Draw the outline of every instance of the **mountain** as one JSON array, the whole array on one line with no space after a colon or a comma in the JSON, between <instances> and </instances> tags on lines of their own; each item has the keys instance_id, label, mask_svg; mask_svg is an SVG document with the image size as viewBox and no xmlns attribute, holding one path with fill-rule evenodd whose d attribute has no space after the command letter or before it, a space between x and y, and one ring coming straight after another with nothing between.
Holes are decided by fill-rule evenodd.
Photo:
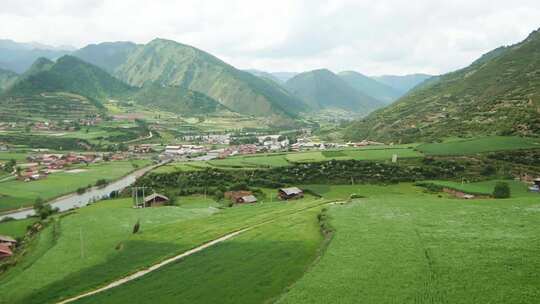
<instances>
[{"instance_id":1,"label":"mountain","mask_svg":"<svg viewBox=\"0 0 540 304\"><path fill-rule=\"evenodd\" d=\"M94 115L99 112L105 112L101 101L110 97L124 96L132 92L132 88L113 77L101 69L72 56L66 55L54 62L44 58L38 59L27 72L20 77L13 85L0 96L0 118L9 120L18 119L29 119L33 117L44 117L52 119L68 119L84 117L90 115Z\"/></svg>"},{"instance_id":2,"label":"mountain","mask_svg":"<svg viewBox=\"0 0 540 304\"><path fill-rule=\"evenodd\" d=\"M7 89L10 86L15 82L18 76L16 73L8 70L0 69L0 93Z\"/></svg>"},{"instance_id":3,"label":"mountain","mask_svg":"<svg viewBox=\"0 0 540 304\"><path fill-rule=\"evenodd\" d=\"M171 112L184 115L199 115L210 114L222 111L226 111L227 109L215 100L202 93L186 89L181 87L165 86L154 84L143 86L132 98L139 104L152 107Z\"/></svg>"},{"instance_id":4,"label":"mountain","mask_svg":"<svg viewBox=\"0 0 540 304\"><path fill-rule=\"evenodd\" d=\"M199 49L172 41L161 39L156 39L145 45L140 45L130 53L125 63L120 66L115 73L118 78L134 86L141 87L146 84L155 83L162 85L179 87L202 93L216 100L226 107L239 113L251 115L268 117L277 116L292 118L306 107L301 101L284 90L280 90L266 81L247 72L241 71L213 56Z\"/></svg>"},{"instance_id":5,"label":"mountain","mask_svg":"<svg viewBox=\"0 0 540 304\"><path fill-rule=\"evenodd\" d=\"M349 126L345 134L348 139L361 139L366 138L380 140L408 142L422 140L432 140L452 136L485 135L489 134L538 136L540 132L540 31L535 31L524 41L515 45L498 49L485 55L466 68L440 76L437 80L421 86L388 107L375 112L364 119Z\"/></svg>"},{"instance_id":6,"label":"mountain","mask_svg":"<svg viewBox=\"0 0 540 304\"><path fill-rule=\"evenodd\" d=\"M321 69L302 73L290 79L286 82L285 87L293 94L299 97L303 100L315 110L320 110L336 108L355 112L365 114L383 105L382 102L377 100L358 91L353 88L337 75L326 69Z\"/></svg>"},{"instance_id":7,"label":"mountain","mask_svg":"<svg viewBox=\"0 0 540 304\"><path fill-rule=\"evenodd\" d=\"M266 79L270 80L279 84L282 84L283 82L272 74L267 72L254 69L249 69L245 71L248 72L260 78Z\"/></svg>"},{"instance_id":8,"label":"mountain","mask_svg":"<svg viewBox=\"0 0 540 304\"><path fill-rule=\"evenodd\" d=\"M379 100L387 104L391 103L397 99L402 96L402 93L396 89L387 85L377 81L360 73L352 71L339 72L338 76L346 82L352 87L360 92Z\"/></svg>"},{"instance_id":9,"label":"mountain","mask_svg":"<svg viewBox=\"0 0 540 304\"><path fill-rule=\"evenodd\" d=\"M129 91L130 87L115 78L100 68L72 56L67 55L60 58L53 64L46 59L38 59L31 69L32 73L26 73L24 78L14 84L5 94L12 96L21 96L39 94L43 92L51 92L60 91L78 94L88 97L99 99L122 95Z\"/></svg>"},{"instance_id":10,"label":"mountain","mask_svg":"<svg viewBox=\"0 0 540 304\"><path fill-rule=\"evenodd\" d=\"M432 77L432 75L424 74L411 74L409 75L398 76L392 75L374 76L373 79L377 81L393 88L398 91L403 95L418 85Z\"/></svg>"},{"instance_id":11,"label":"mountain","mask_svg":"<svg viewBox=\"0 0 540 304\"><path fill-rule=\"evenodd\" d=\"M130 42L105 42L98 44L91 44L80 49L74 52L73 55L87 62L95 65L103 69L112 74L116 71L116 69L127 61L127 58L131 52L137 48L137 44Z\"/></svg>"},{"instance_id":12,"label":"mountain","mask_svg":"<svg viewBox=\"0 0 540 304\"><path fill-rule=\"evenodd\" d=\"M55 59L67 54L71 53L71 50L61 49L35 43L21 43L5 39L0 39L0 68L10 70L18 73L22 73L28 69L36 59L42 57L50 59Z\"/></svg>"},{"instance_id":13,"label":"mountain","mask_svg":"<svg viewBox=\"0 0 540 304\"><path fill-rule=\"evenodd\" d=\"M272 75L282 83L286 83L285 82L299 74L295 72L273 72Z\"/></svg>"}]
</instances>

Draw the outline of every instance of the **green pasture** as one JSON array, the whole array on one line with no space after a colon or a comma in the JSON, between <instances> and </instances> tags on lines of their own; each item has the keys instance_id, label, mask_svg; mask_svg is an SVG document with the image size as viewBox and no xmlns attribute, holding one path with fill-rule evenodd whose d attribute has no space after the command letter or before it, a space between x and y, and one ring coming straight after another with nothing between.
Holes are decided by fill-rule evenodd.
<instances>
[{"instance_id":1,"label":"green pasture","mask_svg":"<svg viewBox=\"0 0 540 304\"><path fill-rule=\"evenodd\" d=\"M240 206L225 209L219 213L215 207L208 208L202 203L198 209L192 203L190 207L169 207L138 209L131 208L131 199L104 201L78 210L60 219L58 225L50 226L41 233L45 236L53 229L56 236L54 247L48 242L36 246L36 251L42 250L39 259L31 261L23 268L15 267L6 274L0 277L0 303L48 303L86 291L172 256L230 232L253 225L293 214L311 208L319 208L325 201L309 197L292 203L278 202ZM141 223L141 231L135 235L130 232L138 219ZM182 206L182 198L178 200Z\"/></svg>"},{"instance_id":2,"label":"green pasture","mask_svg":"<svg viewBox=\"0 0 540 304\"><path fill-rule=\"evenodd\" d=\"M15 238L24 236L27 230L27 227L31 225L35 222L36 222L36 219L32 218L20 220L15 220L4 222L0 222L0 235L7 235L12 237Z\"/></svg>"},{"instance_id":3,"label":"green pasture","mask_svg":"<svg viewBox=\"0 0 540 304\"><path fill-rule=\"evenodd\" d=\"M18 208L32 205L37 197L47 200L66 194L74 192L79 188L94 184L98 179L106 179L112 181L121 177L136 169L133 165L134 164L141 168L149 164L149 161L143 160L135 160L133 161L125 161L105 162L88 165L74 166L68 169L80 169L85 171L77 173L60 172L51 174L46 178L42 180L27 182L16 180L11 180L0 183L0 211Z\"/></svg>"},{"instance_id":4,"label":"green pasture","mask_svg":"<svg viewBox=\"0 0 540 304\"><path fill-rule=\"evenodd\" d=\"M441 186L465 192L466 193L484 195L492 195L496 182L504 182L508 184L510 188L511 192L511 197L535 197L540 199L540 194L531 192L528 191L528 185L522 182L514 180L487 180L489 181L475 182L470 183L464 182L465 183L450 181L425 181Z\"/></svg>"},{"instance_id":5,"label":"green pasture","mask_svg":"<svg viewBox=\"0 0 540 304\"><path fill-rule=\"evenodd\" d=\"M317 162L335 159L336 160L350 160L352 159L357 160L378 161L391 160L394 154L398 155L398 160L401 158L407 158L422 157L422 153L408 148L385 148L377 149L374 148L370 149L355 149L337 150L315 151L294 153L290 153L285 156L291 162Z\"/></svg>"},{"instance_id":6,"label":"green pasture","mask_svg":"<svg viewBox=\"0 0 540 304\"><path fill-rule=\"evenodd\" d=\"M538 244L540 232L540 199L525 197L500 200L489 199L479 200L464 200L448 199L421 193L416 188L400 186L379 187L378 194L375 186L359 187L353 191L368 196L353 203L331 207L329 214L335 234L322 259L284 294L278 303L480 303L538 303L540 275L540 250ZM318 191L339 195L330 189L322 188ZM337 187L336 192L345 192L345 188ZM347 186L351 191L354 186Z\"/></svg>"},{"instance_id":7,"label":"green pasture","mask_svg":"<svg viewBox=\"0 0 540 304\"><path fill-rule=\"evenodd\" d=\"M158 299L162 303L266 303L279 296L287 287L300 278L316 256L323 237L316 219L321 208L316 208L280 218L273 222L265 224L209 249L186 258L182 262L169 265L140 279L103 293L77 302L82 303L148 303Z\"/></svg>"},{"instance_id":8,"label":"green pasture","mask_svg":"<svg viewBox=\"0 0 540 304\"><path fill-rule=\"evenodd\" d=\"M469 139L453 139L445 142L424 144L417 146L417 150L421 151L427 155L461 155L508 150L529 149L533 149L540 148L540 138L530 138L511 136L488 136L490 137L485 137Z\"/></svg>"}]
</instances>

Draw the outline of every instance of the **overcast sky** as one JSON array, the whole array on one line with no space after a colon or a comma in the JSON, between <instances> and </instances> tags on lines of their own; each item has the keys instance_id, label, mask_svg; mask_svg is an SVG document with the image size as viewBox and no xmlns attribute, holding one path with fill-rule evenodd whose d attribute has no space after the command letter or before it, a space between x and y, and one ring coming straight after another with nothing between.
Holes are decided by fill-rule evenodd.
<instances>
[{"instance_id":1,"label":"overcast sky","mask_svg":"<svg viewBox=\"0 0 540 304\"><path fill-rule=\"evenodd\" d=\"M252 0L153 0L2 0L0 14L0 37L23 42L34 41L54 45L71 45L79 48L87 44L106 41L132 41L143 44L156 37L167 38L198 47L215 55L239 68L252 68L270 71L302 71L325 67L334 71L355 70L369 75L414 73L419 72L435 74L447 72L467 65L482 54L496 47L518 42L540 26L540 0L342 0L274 0L270 1Z\"/></svg>"}]
</instances>

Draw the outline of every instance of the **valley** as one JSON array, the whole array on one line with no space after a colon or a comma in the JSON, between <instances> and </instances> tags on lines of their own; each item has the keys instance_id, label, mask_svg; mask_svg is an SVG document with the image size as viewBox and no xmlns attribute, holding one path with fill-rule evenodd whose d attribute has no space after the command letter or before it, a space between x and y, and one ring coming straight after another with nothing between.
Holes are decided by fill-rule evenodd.
<instances>
[{"instance_id":1,"label":"valley","mask_svg":"<svg viewBox=\"0 0 540 304\"><path fill-rule=\"evenodd\" d=\"M535 304L540 298L540 162L540 60L540 33L534 30L523 42L495 49L461 69L438 76L422 73L370 76L352 67L340 70L322 68L274 72L256 69L241 69L200 48L169 39L155 38L145 43L126 41L93 43L73 50L0 39L0 298L0 303L343 303L506 303Z\"/></svg>"}]
</instances>

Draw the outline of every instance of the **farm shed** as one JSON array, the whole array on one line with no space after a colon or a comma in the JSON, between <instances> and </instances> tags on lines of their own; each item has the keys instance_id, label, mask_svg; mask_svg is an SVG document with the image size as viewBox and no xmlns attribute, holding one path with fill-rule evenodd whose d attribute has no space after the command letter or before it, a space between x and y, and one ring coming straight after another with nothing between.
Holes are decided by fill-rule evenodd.
<instances>
[{"instance_id":1,"label":"farm shed","mask_svg":"<svg viewBox=\"0 0 540 304\"><path fill-rule=\"evenodd\" d=\"M9 257L13 255L12 251L9 246L4 245L0 245L0 259L6 258Z\"/></svg>"},{"instance_id":2,"label":"farm shed","mask_svg":"<svg viewBox=\"0 0 540 304\"><path fill-rule=\"evenodd\" d=\"M253 196L253 193L250 191L245 191L241 190L243 191L228 191L224 193L225 200L226 199L228 199L236 203L243 203L242 198L250 196Z\"/></svg>"},{"instance_id":3,"label":"farm shed","mask_svg":"<svg viewBox=\"0 0 540 304\"><path fill-rule=\"evenodd\" d=\"M11 237L3 235L0 235L0 245L3 245L9 247L14 247L12 246L16 245L17 241Z\"/></svg>"},{"instance_id":4,"label":"farm shed","mask_svg":"<svg viewBox=\"0 0 540 304\"><path fill-rule=\"evenodd\" d=\"M304 196L304 192L300 189L296 187L290 187L288 188L283 188L278 190L278 195L281 199L285 200L301 198Z\"/></svg>"},{"instance_id":5,"label":"farm shed","mask_svg":"<svg viewBox=\"0 0 540 304\"><path fill-rule=\"evenodd\" d=\"M153 194L148 196L147 195L144 199L144 207L162 206L168 202L169 202L169 198L163 195L156 193Z\"/></svg>"},{"instance_id":6,"label":"farm shed","mask_svg":"<svg viewBox=\"0 0 540 304\"><path fill-rule=\"evenodd\" d=\"M257 198L253 195L249 195L241 197L236 200L236 203L253 203L257 202Z\"/></svg>"}]
</instances>

